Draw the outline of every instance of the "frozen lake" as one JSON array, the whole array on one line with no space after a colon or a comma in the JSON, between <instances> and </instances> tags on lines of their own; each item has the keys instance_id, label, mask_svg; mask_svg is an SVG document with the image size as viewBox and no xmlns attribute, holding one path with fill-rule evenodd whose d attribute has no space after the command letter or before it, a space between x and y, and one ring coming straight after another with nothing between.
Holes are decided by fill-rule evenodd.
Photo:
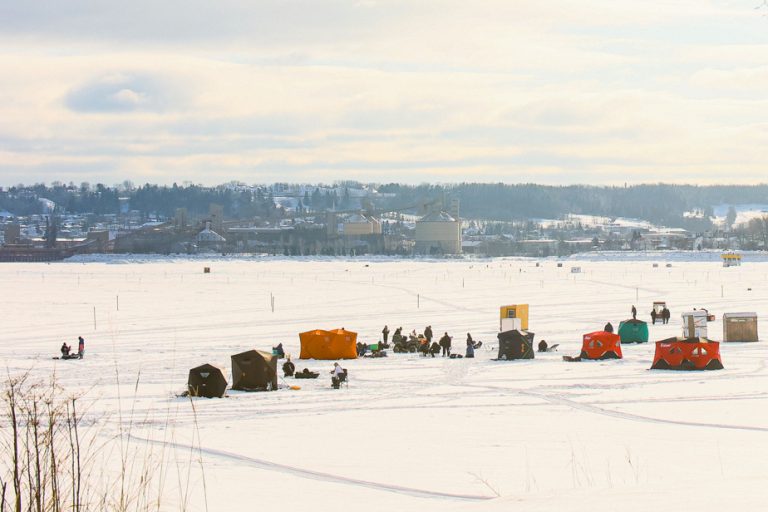
<instances>
[{"instance_id":1,"label":"frozen lake","mask_svg":"<svg viewBox=\"0 0 768 512\"><path fill-rule=\"evenodd\" d=\"M673 315L669 325L651 325L651 341L681 334L680 312L705 307L718 318L709 324L709 338L722 340L722 313L754 310L760 317L760 332L768 336L768 262L747 262L740 267L723 269L718 261L663 260L647 261L566 261L560 269L554 260L465 260L406 260L158 259L0 265L2 325L0 353L11 375L31 369L33 378L56 377L68 392L85 392L89 415L106 439L130 422L136 440L149 440L148 446L176 447L168 481L177 480L178 467L192 466L189 510L213 510L229 510L258 502L259 507L316 510L637 510L762 510L768 495L768 343L720 345L725 370L713 372L650 371L654 343L623 346L623 361L566 363L560 356L579 354L582 335L628 318L632 304L647 321L653 300L665 300ZM188 369L207 362L222 367L231 383L230 355L252 348L267 350L281 341L287 352L299 356L299 331L344 327L359 333L359 341L376 342L384 324L408 332L432 325L437 338L445 331L454 337L454 351L463 352L467 332L485 343L473 360L431 359L409 354L343 362L350 373L350 387L337 391L329 386L330 361L296 361L298 367L322 372L316 381L286 381L301 384L302 390L282 389L273 393L230 393L229 398L191 401L174 396L185 389ZM530 330L560 349L528 361L494 362L500 305L530 303ZM53 361L63 340L76 345L78 334L87 339L84 361ZM181 499L170 483L168 503ZM189 446L197 447L192 465Z\"/></svg>"}]
</instances>

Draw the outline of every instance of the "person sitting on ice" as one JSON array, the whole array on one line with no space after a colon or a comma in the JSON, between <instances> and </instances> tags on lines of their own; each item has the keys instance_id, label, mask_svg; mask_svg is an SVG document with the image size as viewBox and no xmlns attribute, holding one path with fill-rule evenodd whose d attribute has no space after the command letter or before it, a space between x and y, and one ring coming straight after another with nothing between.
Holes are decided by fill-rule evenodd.
<instances>
[{"instance_id":1,"label":"person sitting on ice","mask_svg":"<svg viewBox=\"0 0 768 512\"><path fill-rule=\"evenodd\" d=\"M538 347L538 351L541 352L547 352L548 350L548 346L547 342L543 339L539 342Z\"/></svg>"},{"instance_id":2,"label":"person sitting on ice","mask_svg":"<svg viewBox=\"0 0 768 512\"><path fill-rule=\"evenodd\" d=\"M62 356L62 358L68 358L70 354L71 349L72 348L65 343L64 341L60 349Z\"/></svg>"},{"instance_id":3,"label":"person sitting on ice","mask_svg":"<svg viewBox=\"0 0 768 512\"><path fill-rule=\"evenodd\" d=\"M282 367L284 372L285 377L290 377L294 375L295 370L295 366L293 362L290 360L290 356L288 356L286 362L285 362Z\"/></svg>"},{"instance_id":4,"label":"person sitting on ice","mask_svg":"<svg viewBox=\"0 0 768 512\"><path fill-rule=\"evenodd\" d=\"M604 331L609 333L613 333L614 331L614 329L611 323L609 321L604 327Z\"/></svg>"},{"instance_id":5,"label":"person sitting on ice","mask_svg":"<svg viewBox=\"0 0 768 512\"><path fill-rule=\"evenodd\" d=\"M338 362L335 362L333 368L330 373L332 374L332 387L336 389L340 388L340 383L346 380L346 371L340 366Z\"/></svg>"},{"instance_id":6,"label":"person sitting on ice","mask_svg":"<svg viewBox=\"0 0 768 512\"><path fill-rule=\"evenodd\" d=\"M429 353L430 346L429 341L426 337L422 337L420 338L419 339L419 351L422 355L426 357Z\"/></svg>"},{"instance_id":7,"label":"person sitting on ice","mask_svg":"<svg viewBox=\"0 0 768 512\"><path fill-rule=\"evenodd\" d=\"M273 348L273 354L277 356L278 358L279 359L285 357L285 353L283 348L282 343L278 343L278 345L274 347Z\"/></svg>"}]
</instances>

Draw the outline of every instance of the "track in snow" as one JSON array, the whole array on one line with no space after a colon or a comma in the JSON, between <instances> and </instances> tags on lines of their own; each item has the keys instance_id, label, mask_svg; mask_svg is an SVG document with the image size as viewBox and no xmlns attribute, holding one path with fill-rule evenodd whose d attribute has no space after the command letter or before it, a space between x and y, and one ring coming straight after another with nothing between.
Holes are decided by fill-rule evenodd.
<instances>
[{"instance_id":1,"label":"track in snow","mask_svg":"<svg viewBox=\"0 0 768 512\"><path fill-rule=\"evenodd\" d=\"M478 495L446 493L356 479L272 462L222 450L206 448L196 448L186 444L166 441L156 441L136 436L131 433L130 437L142 442L162 445L179 449L198 451L208 455L244 463L262 470L273 471L314 480L366 488L381 491L421 498L472 501L484 501L494 499L494 497Z\"/></svg>"}]
</instances>

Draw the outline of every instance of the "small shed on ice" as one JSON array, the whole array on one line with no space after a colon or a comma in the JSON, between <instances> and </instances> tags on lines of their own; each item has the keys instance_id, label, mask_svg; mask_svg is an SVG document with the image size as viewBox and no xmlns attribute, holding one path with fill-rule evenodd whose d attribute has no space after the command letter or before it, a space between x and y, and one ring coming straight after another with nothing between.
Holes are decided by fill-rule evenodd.
<instances>
[{"instance_id":1,"label":"small shed on ice","mask_svg":"<svg viewBox=\"0 0 768 512\"><path fill-rule=\"evenodd\" d=\"M758 341L758 329L757 314L753 312L738 312L734 313L727 313L723 314L723 342L754 342Z\"/></svg>"},{"instance_id":2,"label":"small shed on ice","mask_svg":"<svg viewBox=\"0 0 768 512\"><path fill-rule=\"evenodd\" d=\"M513 330L527 330L529 327L529 304L518 304L514 305L500 306L500 331L503 332Z\"/></svg>"},{"instance_id":3,"label":"small shed on ice","mask_svg":"<svg viewBox=\"0 0 768 512\"><path fill-rule=\"evenodd\" d=\"M741 266L742 257L740 254L732 252L726 252L721 255L723 262L723 267Z\"/></svg>"},{"instance_id":4,"label":"small shed on ice","mask_svg":"<svg viewBox=\"0 0 768 512\"><path fill-rule=\"evenodd\" d=\"M693 310L693 311L682 313L683 333L683 337L688 339L701 337L706 339L707 335L707 311L703 310Z\"/></svg>"}]
</instances>

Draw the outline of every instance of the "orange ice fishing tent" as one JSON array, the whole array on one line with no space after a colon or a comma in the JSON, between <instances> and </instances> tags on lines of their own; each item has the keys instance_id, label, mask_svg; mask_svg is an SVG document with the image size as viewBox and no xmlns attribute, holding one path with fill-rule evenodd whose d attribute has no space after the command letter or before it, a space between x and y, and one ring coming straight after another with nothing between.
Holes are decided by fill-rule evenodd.
<instances>
[{"instance_id":1,"label":"orange ice fishing tent","mask_svg":"<svg viewBox=\"0 0 768 512\"><path fill-rule=\"evenodd\" d=\"M581 354L580 358L593 360L606 359L619 359L623 358L620 341L620 335L603 331L598 331L583 335L583 342Z\"/></svg>"},{"instance_id":2,"label":"orange ice fishing tent","mask_svg":"<svg viewBox=\"0 0 768 512\"><path fill-rule=\"evenodd\" d=\"M301 345L300 359L318 359L323 360L346 359L353 359L357 358L357 349L356 345L357 333L341 329L327 331L325 330L313 330L299 334Z\"/></svg>"},{"instance_id":3,"label":"orange ice fishing tent","mask_svg":"<svg viewBox=\"0 0 768 512\"><path fill-rule=\"evenodd\" d=\"M688 370L718 370L724 368L720 357L719 342L711 341L703 337L685 338L676 337L657 341L654 360L651 369Z\"/></svg>"}]
</instances>

